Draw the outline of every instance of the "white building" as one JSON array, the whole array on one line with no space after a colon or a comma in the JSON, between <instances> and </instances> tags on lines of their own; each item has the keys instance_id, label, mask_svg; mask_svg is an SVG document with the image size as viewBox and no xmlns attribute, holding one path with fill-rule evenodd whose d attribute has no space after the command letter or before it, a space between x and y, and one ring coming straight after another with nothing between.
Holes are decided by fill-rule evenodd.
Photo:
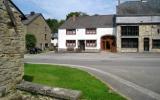
<instances>
[{"instance_id":1,"label":"white building","mask_svg":"<svg viewBox=\"0 0 160 100\"><path fill-rule=\"evenodd\" d=\"M75 16L69 19L59 28L58 33L58 50L59 52L70 51L75 51L91 52L97 52L103 50L112 51L112 52L116 51L116 41L114 29L114 15L103 15L99 16L91 16L75 17Z\"/></svg>"},{"instance_id":2,"label":"white building","mask_svg":"<svg viewBox=\"0 0 160 100\"><path fill-rule=\"evenodd\" d=\"M57 47L58 45L58 33L54 33L53 35L52 33L51 42L51 43L53 47Z\"/></svg>"}]
</instances>

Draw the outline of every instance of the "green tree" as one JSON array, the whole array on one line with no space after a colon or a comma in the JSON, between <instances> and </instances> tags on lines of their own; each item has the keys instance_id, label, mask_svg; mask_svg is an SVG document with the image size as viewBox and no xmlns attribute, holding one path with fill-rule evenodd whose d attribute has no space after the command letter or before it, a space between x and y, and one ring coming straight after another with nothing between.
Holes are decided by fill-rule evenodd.
<instances>
[{"instance_id":1,"label":"green tree","mask_svg":"<svg viewBox=\"0 0 160 100\"><path fill-rule=\"evenodd\" d=\"M66 21L64 20L60 20L59 23L59 27Z\"/></svg>"},{"instance_id":2,"label":"green tree","mask_svg":"<svg viewBox=\"0 0 160 100\"><path fill-rule=\"evenodd\" d=\"M31 34L26 34L25 39L26 43L26 47L28 51L30 48L34 48L36 45L37 40L36 39L35 35Z\"/></svg>"},{"instance_id":3,"label":"green tree","mask_svg":"<svg viewBox=\"0 0 160 100\"><path fill-rule=\"evenodd\" d=\"M87 16L89 15L83 12L73 12L69 13L66 17L66 20L69 19L69 18L74 16L75 14L76 17L83 16Z\"/></svg>"},{"instance_id":4,"label":"green tree","mask_svg":"<svg viewBox=\"0 0 160 100\"><path fill-rule=\"evenodd\" d=\"M47 19L46 21L51 29L52 33L57 33L58 32L59 22L57 19Z\"/></svg>"}]
</instances>

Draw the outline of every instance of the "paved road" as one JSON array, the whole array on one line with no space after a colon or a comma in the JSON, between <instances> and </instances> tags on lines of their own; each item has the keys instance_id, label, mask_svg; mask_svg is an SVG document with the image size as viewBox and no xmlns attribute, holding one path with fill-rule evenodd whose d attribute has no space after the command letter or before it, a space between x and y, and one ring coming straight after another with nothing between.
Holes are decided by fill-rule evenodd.
<instances>
[{"instance_id":1,"label":"paved road","mask_svg":"<svg viewBox=\"0 0 160 100\"><path fill-rule=\"evenodd\" d=\"M160 100L160 54L138 53L140 54L130 53L119 53L115 54L111 53L58 53L58 54L51 52L49 52L49 53L37 55L25 55L25 62L38 63L46 63L57 64L74 65L71 67L76 67L87 71L93 74L108 84L115 90L126 96L130 99L135 100Z\"/></svg>"}]
</instances>

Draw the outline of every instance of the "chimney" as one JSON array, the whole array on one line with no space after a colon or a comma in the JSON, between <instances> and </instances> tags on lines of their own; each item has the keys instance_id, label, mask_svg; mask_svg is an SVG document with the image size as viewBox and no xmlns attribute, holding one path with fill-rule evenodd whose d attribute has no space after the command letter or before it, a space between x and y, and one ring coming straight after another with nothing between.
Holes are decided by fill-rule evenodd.
<instances>
[{"instance_id":1,"label":"chimney","mask_svg":"<svg viewBox=\"0 0 160 100\"><path fill-rule=\"evenodd\" d=\"M34 15L35 13L33 10L30 14L30 15Z\"/></svg>"},{"instance_id":2,"label":"chimney","mask_svg":"<svg viewBox=\"0 0 160 100\"><path fill-rule=\"evenodd\" d=\"M121 1L119 0L118 1L118 5L120 5Z\"/></svg>"},{"instance_id":3,"label":"chimney","mask_svg":"<svg viewBox=\"0 0 160 100\"><path fill-rule=\"evenodd\" d=\"M73 15L72 17L72 21L75 22L76 20L76 15Z\"/></svg>"}]
</instances>

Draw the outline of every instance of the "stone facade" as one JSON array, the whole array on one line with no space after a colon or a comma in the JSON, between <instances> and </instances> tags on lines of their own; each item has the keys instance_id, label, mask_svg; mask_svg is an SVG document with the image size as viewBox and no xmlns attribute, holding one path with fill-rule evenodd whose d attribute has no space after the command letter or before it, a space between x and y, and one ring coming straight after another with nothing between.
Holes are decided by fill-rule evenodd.
<instances>
[{"instance_id":1,"label":"stone facade","mask_svg":"<svg viewBox=\"0 0 160 100\"><path fill-rule=\"evenodd\" d=\"M1 6L0 13L0 96L3 96L9 93L10 91L15 89L15 85L21 81L22 80L23 72L23 59L25 44L24 34L25 34L24 28L22 23L21 22L20 13L14 9L13 15L15 19L14 20L16 24L16 26L13 26L6 8L3 3L3 0L0 0L0 8Z\"/></svg>"},{"instance_id":2,"label":"stone facade","mask_svg":"<svg viewBox=\"0 0 160 100\"><path fill-rule=\"evenodd\" d=\"M153 42L152 44L153 41L151 40L156 39L160 39L160 35L157 30L160 29L160 25L159 25L153 24L155 25L142 25L138 26L140 27L140 33L139 44L140 42L139 47L139 52L143 52L144 50L143 46L144 44L143 40L144 42L144 38L149 38L150 41L149 42L150 48L149 46L149 51L152 52L160 52L160 49L155 49L152 47L153 45L152 46Z\"/></svg>"},{"instance_id":3,"label":"stone facade","mask_svg":"<svg viewBox=\"0 0 160 100\"><path fill-rule=\"evenodd\" d=\"M121 32L121 26L128 26L125 24L123 25L117 25L117 51L120 52L145 52L144 49L144 38L149 38L149 52L160 52L160 49L154 49L153 46L153 39L160 39L160 33L158 33L158 29L160 29L160 24L140 24L142 25L137 24L138 27L139 25L139 36L130 36L130 38L138 38L138 46L137 50L136 48L121 48L121 37L122 39Z\"/></svg>"},{"instance_id":4,"label":"stone facade","mask_svg":"<svg viewBox=\"0 0 160 100\"><path fill-rule=\"evenodd\" d=\"M39 16L30 23L26 25L25 25L27 33L28 34L34 34L37 40L37 42L36 47L41 48L43 50L47 48L48 47L46 46L47 44L49 48L51 45L51 30L47 24L42 16L41 15Z\"/></svg>"}]
</instances>

